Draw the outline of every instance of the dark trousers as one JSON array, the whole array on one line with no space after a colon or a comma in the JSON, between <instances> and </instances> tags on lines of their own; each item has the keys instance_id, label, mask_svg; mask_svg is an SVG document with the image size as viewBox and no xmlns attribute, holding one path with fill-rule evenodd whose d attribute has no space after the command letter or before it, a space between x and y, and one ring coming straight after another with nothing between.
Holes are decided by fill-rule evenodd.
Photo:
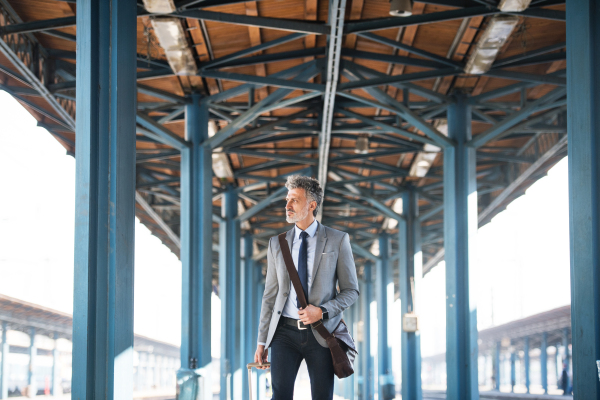
<instances>
[{"instance_id":1,"label":"dark trousers","mask_svg":"<svg viewBox=\"0 0 600 400\"><path fill-rule=\"evenodd\" d=\"M275 333L270 346L271 352L271 371L273 394L272 400L293 400L294 385L299 368L303 359L305 358L310 379L312 400L333 400L334 372L332 358L329 348L320 346L310 329L300 330L294 327L280 323Z\"/></svg>"}]
</instances>

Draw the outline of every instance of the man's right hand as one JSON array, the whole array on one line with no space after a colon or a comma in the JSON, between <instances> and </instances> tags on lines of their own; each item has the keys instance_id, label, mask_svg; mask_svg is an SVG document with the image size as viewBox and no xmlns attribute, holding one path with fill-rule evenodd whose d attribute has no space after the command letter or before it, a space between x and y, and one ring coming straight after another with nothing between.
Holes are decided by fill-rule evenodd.
<instances>
[{"instance_id":1,"label":"man's right hand","mask_svg":"<svg viewBox=\"0 0 600 400\"><path fill-rule=\"evenodd\" d=\"M257 349L255 353L254 360L255 363L258 363L262 364L267 362L268 358L268 350L269 349L265 350L264 345L257 345ZM255 367L258 369L266 369L269 367L263 366L261 367Z\"/></svg>"}]
</instances>

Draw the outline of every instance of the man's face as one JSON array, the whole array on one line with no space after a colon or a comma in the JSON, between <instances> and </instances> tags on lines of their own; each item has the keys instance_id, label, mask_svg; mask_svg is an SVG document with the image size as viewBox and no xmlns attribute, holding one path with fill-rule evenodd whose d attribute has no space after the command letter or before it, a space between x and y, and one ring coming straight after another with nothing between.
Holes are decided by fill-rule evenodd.
<instances>
[{"instance_id":1,"label":"man's face","mask_svg":"<svg viewBox=\"0 0 600 400\"><path fill-rule=\"evenodd\" d=\"M310 205L310 203L307 198L304 189L298 188L288 190L288 194L286 198L286 221L289 223L295 223L304 220L308 215L309 211L312 212Z\"/></svg>"}]
</instances>

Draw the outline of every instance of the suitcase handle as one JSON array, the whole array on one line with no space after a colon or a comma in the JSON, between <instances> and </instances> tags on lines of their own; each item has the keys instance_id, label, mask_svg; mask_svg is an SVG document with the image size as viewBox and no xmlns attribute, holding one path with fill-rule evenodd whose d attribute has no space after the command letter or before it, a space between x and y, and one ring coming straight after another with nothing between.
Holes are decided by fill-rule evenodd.
<instances>
[{"instance_id":1,"label":"suitcase handle","mask_svg":"<svg viewBox=\"0 0 600 400\"><path fill-rule=\"evenodd\" d=\"M252 400L252 368L255 367L265 367L270 368L270 362L266 362L261 364L259 363L247 363L248 375L249 395L249 399Z\"/></svg>"},{"instance_id":2,"label":"suitcase handle","mask_svg":"<svg viewBox=\"0 0 600 400\"><path fill-rule=\"evenodd\" d=\"M265 367L270 368L270 364L269 362L265 362L261 364L259 363L249 363L248 362L247 367L249 370L253 368L261 367Z\"/></svg>"}]
</instances>

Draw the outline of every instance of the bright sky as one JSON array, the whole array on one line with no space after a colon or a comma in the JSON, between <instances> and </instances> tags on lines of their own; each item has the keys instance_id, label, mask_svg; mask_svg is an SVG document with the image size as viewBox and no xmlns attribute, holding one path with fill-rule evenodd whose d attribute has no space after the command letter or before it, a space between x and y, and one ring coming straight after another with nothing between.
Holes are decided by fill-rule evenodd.
<instances>
[{"instance_id":1,"label":"bright sky","mask_svg":"<svg viewBox=\"0 0 600 400\"><path fill-rule=\"evenodd\" d=\"M36 127L35 119L9 95L0 90L0 178L4 188L0 201L0 293L68 313L72 313L73 273L74 181L75 162L46 130ZM521 197L479 231L476 266L478 273L479 329L500 324L570 303L567 165L565 158ZM180 343L181 297L181 264L175 256L136 219L135 280L135 331L140 334L175 344ZM442 262L423 279L417 305L421 321L422 352L424 356L445 352L444 266ZM213 356L219 357L220 301L213 294ZM392 310L399 310L396 303Z\"/></svg>"}]
</instances>

